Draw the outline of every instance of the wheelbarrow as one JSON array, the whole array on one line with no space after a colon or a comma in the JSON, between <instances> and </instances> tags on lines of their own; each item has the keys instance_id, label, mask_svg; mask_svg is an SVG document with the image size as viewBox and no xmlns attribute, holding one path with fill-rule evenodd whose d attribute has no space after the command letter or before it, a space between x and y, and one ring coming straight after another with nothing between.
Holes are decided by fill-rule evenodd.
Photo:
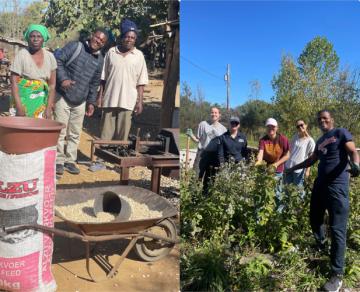
<instances>
[{"instance_id":1,"label":"wheelbarrow","mask_svg":"<svg viewBox=\"0 0 360 292\"><path fill-rule=\"evenodd\" d=\"M103 223L74 222L64 217L55 209L55 215L66 222L70 226L74 228L77 232L72 232L63 230L56 228L52 228L36 224L26 224L9 227L3 227L0 231L0 236L2 236L25 229L31 229L54 234L60 236L77 239L81 240L85 244L86 264L87 271L92 281L99 282L113 277L126 257L133 247L139 258L145 261L156 261L168 255L176 243L178 243L176 227L174 222L170 217L177 215L177 211L171 205L167 200L149 190L132 186L110 186L106 187L95 187L64 189L58 189L56 194L55 203L56 206L66 206L81 203L96 198L106 192L112 192L126 196L140 203L145 204L152 210L162 212L162 217L128 221L117 218L114 221ZM105 277L95 278L91 272L90 260L91 256L90 244L119 239L129 239L129 242L120 257Z\"/></svg>"}]
</instances>

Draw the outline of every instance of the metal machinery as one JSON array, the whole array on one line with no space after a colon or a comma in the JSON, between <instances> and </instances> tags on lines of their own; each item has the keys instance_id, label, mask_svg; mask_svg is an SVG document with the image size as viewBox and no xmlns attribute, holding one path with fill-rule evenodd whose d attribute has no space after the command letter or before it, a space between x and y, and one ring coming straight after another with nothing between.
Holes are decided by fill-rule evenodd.
<instances>
[{"instance_id":1,"label":"metal machinery","mask_svg":"<svg viewBox=\"0 0 360 292\"><path fill-rule=\"evenodd\" d=\"M141 141L139 135L140 129L138 129L136 136L131 136L129 141L103 140L99 139L92 140L91 145L91 160L94 161L96 156L108 162L116 164L121 168L120 180L120 184L124 185L128 185L130 167L139 166L144 166L150 168L152 172L151 181L151 190L156 193L159 193L160 186L161 174L175 178L179 178L179 129L169 128L163 128L153 142L146 139Z\"/></svg>"}]
</instances>

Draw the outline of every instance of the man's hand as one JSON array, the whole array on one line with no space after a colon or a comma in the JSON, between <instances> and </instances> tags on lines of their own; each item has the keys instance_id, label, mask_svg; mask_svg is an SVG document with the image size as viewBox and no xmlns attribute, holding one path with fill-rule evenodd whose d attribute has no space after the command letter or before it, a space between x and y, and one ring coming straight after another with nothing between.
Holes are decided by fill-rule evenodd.
<instances>
[{"instance_id":1,"label":"man's hand","mask_svg":"<svg viewBox=\"0 0 360 292\"><path fill-rule=\"evenodd\" d=\"M351 175L353 177L358 177L360 174L360 167L358 163L356 163L350 162L350 167L351 167L348 171Z\"/></svg>"},{"instance_id":2,"label":"man's hand","mask_svg":"<svg viewBox=\"0 0 360 292\"><path fill-rule=\"evenodd\" d=\"M87 110L85 114L85 115L89 117L93 115L95 108L93 104L88 104L87 106Z\"/></svg>"},{"instance_id":3,"label":"man's hand","mask_svg":"<svg viewBox=\"0 0 360 292\"><path fill-rule=\"evenodd\" d=\"M137 102L134 109L135 114L137 115L141 114L143 110L143 106L142 102Z\"/></svg>"},{"instance_id":4,"label":"man's hand","mask_svg":"<svg viewBox=\"0 0 360 292\"><path fill-rule=\"evenodd\" d=\"M193 132L191 128L188 128L186 131L186 135L190 137L191 138L193 136Z\"/></svg>"},{"instance_id":5,"label":"man's hand","mask_svg":"<svg viewBox=\"0 0 360 292\"><path fill-rule=\"evenodd\" d=\"M76 82L72 80L64 80L63 82L62 80L61 87L65 90L67 90L71 88Z\"/></svg>"}]
</instances>

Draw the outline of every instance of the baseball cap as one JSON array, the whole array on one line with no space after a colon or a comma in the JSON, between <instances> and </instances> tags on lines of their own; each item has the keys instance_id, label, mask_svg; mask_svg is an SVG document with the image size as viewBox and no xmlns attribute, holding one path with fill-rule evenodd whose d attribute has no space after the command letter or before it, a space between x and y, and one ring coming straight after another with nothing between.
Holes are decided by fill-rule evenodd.
<instances>
[{"instance_id":1,"label":"baseball cap","mask_svg":"<svg viewBox=\"0 0 360 292\"><path fill-rule=\"evenodd\" d=\"M277 127L278 125L277 121L273 118L268 118L266 121L265 126L267 126L271 125Z\"/></svg>"},{"instance_id":2,"label":"baseball cap","mask_svg":"<svg viewBox=\"0 0 360 292\"><path fill-rule=\"evenodd\" d=\"M230 119L230 123L233 122L235 122L240 123L240 122L239 118L235 116L231 116Z\"/></svg>"}]
</instances>

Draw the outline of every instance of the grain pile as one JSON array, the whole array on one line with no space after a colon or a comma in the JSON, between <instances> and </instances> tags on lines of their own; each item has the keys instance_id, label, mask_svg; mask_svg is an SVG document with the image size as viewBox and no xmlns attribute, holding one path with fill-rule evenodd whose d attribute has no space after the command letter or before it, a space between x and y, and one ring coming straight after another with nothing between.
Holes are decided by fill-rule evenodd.
<instances>
[{"instance_id":1,"label":"grain pile","mask_svg":"<svg viewBox=\"0 0 360 292\"><path fill-rule=\"evenodd\" d=\"M147 205L139 203L132 199L128 197L120 195L120 197L124 200L128 202L131 208L131 214L129 220L135 220L151 218L158 218L162 217L162 212L151 210L149 209Z\"/></svg>"},{"instance_id":2,"label":"grain pile","mask_svg":"<svg viewBox=\"0 0 360 292\"><path fill-rule=\"evenodd\" d=\"M79 222L98 223L105 222L109 222L115 219L115 215L110 213L104 212L98 212L98 216L95 216L94 209L93 210L94 203L94 199L85 202L72 205L62 206L55 206L55 209L65 218L70 221Z\"/></svg>"},{"instance_id":3,"label":"grain pile","mask_svg":"<svg viewBox=\"0 0 360 292\"><path fill-rule=\"evenodd\" d=\"M96 217L93 209L94 203L94 198L85 202L72 205L64 206L56 206L55 208L62 216L68 220L76 222L99 223L111 222L115 219L117 214L113 214L105 212L99 212ZM162 212L150 210L147 205L139 203L132 199L128 197L120 195L120 197L128 202L131 208L131 213L129 221L136 220L154 218L158 218L162 217Z\"/></svg>"}]
</instances>

